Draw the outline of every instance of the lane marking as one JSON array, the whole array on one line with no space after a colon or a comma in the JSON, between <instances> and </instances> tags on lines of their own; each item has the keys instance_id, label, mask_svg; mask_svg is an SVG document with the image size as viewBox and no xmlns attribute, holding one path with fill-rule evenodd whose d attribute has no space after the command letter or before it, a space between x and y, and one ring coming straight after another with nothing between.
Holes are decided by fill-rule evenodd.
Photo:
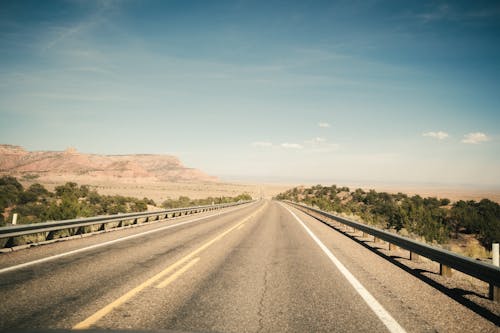
<instances>
[{"instance_id":1,"label":"lane marking","mask_svg":"<svg viewBox=\"0 0 500 333\"><path fill-rule=\"evenodd\" d=\"M371 294L359 281L333 254L305 224L298 216L287 207L280 203L302 226L310 236L330 259L363 299L372 310L388 329L391 332L396 333L406 333L405 329L401 326L399 324Z\"/></svg>"},{"instance_id":2,"label":"lane marking","mask_svg":"<svg viewBox=\"0 0 500 333\"><path fill-rule=\"evenodd\" d=\"M174 281L190 268L200 260L199 256L191 261L179 270L170 276L168 277L162 282L155 287L159 289L164 288Z\"/></svg>"},{"instance_id":3,"label":"lane marking","mask_svg":"<svg viewBox=\"0 0 500 333\"><path fill-rule=\"evenodd\" d=\"M101 243L96 244L78 249L55 255L12 266L0 269L0 274L16 270L38 264L54 260L62 257L69 256L75 254L110 245L135 238L165 230L179 226L188 224L192 223L212 217L219 216L242 209L249 206L244 206L233 210L212 214L207 216L201 217L186 221L152 230L147 231L137 234L132 235Z\"/></svg>"},{"instance_id":4,"label":"lane marking","mask_svg":"<svg viewBox=\"0 0 500 333\"><path fill-rule=\"evenodd\" d=\"M147 287L150 286L167 274L174 270L179 266L186 262L211 245L219 240L232 231L236 229L241 225L256 215L267 206L267 201L261 208L215 237L168 267L162 271L126 293L111 303L105 306L89 317L75 325L72 329L87 329L109 313L114 309L127 301L141 291Z\"/></svg>"}]
</instances>

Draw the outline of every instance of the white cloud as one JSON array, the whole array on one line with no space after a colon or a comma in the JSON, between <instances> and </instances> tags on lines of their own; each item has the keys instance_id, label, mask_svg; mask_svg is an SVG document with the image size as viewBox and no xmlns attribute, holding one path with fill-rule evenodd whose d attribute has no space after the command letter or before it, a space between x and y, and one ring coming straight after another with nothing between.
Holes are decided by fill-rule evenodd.
<instances>
[{"instance_id":1,"label":"white cloud","mask_svg":"<svg viewBox=\"0 0 500 333\"><path fill-rule=\"evenodd\" d=\"M281 147L289 149L302 149L303 147L302 145L295 143L283 143L282 142Z\"/></svg>"},{"instance_id":2,"label":"white cloud","mask_svg":"<svg viewBox=\"0 0 500 333\"><path fill-rule=\"evenodd\" d=\"M328 140L324 138L318 137L316 137L310 140L307 140L304 142L308 151L315 152L325 153L337 150L340 146L337 144L328 142Z\"/></svg>"},{"instance_id":3,"label":"white cloud","mask_svg":"<svg viewBox=\"0 0 500 333\"><path fill-rule=\"evenodd\" d=\"M430 137L435 138L441 140L445 139L449 137L449 134L445 132L441 131L437 131L439 132L428 132L421 134L426 137Z\"/></svg>"},{"instance_id":4,"label":"white cloud","mask_svg":"<svg viewBox=\"0 0 500 333\"><path fill-rule=\"evenodd\" d=\"M323 143L327 141L325 138L317 137L315 138L314 138L310 140L305 141L305 143L312 144L319 144Z\"/></svg>"},{"instance_id":5,"label":"white cloud","mask_svg":"<svg viewBox=\"0 0 500 333\"><path fill-rule=\"evenodd\" d=\"M489 141L490 139L486 134L479 132L472 132L474 133L469 133L465 135L464 136L464 140L463 138L462 143L471 144L480 144L478 143Z\"/></svg>"},{"instance_id":6,"label":"white cloud","mask_svg":"<svg viewBox=\"0 0 500 333\"><path fill-rule=\"evenodd\" d=\"M251 145L254 147L271 147L274 145L270 142L258 141L257 142L253 142Z\"/></svg>"},{"instance_id":7,"label":"white cloud","mask_svg":"<svg viewBox=\"0 0 500 333\"><path fill-rule=\"evenodd\" d=\"M332 126L328 123L326 122L325 122L320 122L319 121L318 126L322 128L328 128Z\"/></svg>"}]
</instances>

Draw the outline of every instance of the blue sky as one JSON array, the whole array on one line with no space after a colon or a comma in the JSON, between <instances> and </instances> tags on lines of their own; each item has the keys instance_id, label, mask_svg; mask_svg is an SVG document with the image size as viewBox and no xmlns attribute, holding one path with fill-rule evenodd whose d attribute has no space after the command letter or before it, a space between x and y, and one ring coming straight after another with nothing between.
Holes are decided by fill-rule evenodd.
<instances>
[{"instance_id":1,"label":"blue sky","mask_svg":"<svg viewBox=\"0 0 500 333\"><path fill-rule=\"evenodd\" d=\"M177 155L188 165L228 180L343 183L351 181L397 183L437 183L500 187L500 3L492 1L441 2L437 1L312 1L1 1L0 11L0 143L20 144L30 150L62 150L72 145L82 152L110 154L147 153L168 153Z\"/></svg>"}]
</instances>

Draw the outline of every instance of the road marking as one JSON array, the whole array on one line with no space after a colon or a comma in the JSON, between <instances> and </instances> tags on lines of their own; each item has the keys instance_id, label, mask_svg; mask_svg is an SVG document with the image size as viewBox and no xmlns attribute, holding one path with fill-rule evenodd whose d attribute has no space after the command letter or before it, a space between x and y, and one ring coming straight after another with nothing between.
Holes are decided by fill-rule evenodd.
<instances>
[{"instance_id":1,"label":"road marking","mask_svg":"<svg viewBox=\"0 0 500 333\"><path fill-rule=\"evenodd\" d=\"M190 268L200 260L200 258L199 257L190 261L189 263L173 274L165 279L165 280L155 287L159 289L164 288L174 281Z\"/></svg>"},{"instance_id":2,"label":"road marking","mask_svg":"<svg viewBox=\"0 0 500 333\"><path fill-rule=\"evenodd\" d=\"M319 239L305 224L298 216L287 207L281 204L303 227L310 236L317 244L335 265L348 281L360 295L371 309L389 330L391 332L396 333L405 333L405 330L385 309L357 279L333 254Z\"/></svg>"},{"instance_id":3,"label":"road marking","mask_svg":"<svg viewBox=\"0 0 500 333\"><path fill-rule=\"evenodd\" d=\"M228 211L216 213L207 216L201 217L171 225L152 230L147 231L140 233L97 244L78 249L55 255L21 264L0 269L0 274L16 270L38 264L54 260L63 257L98 248L106 246L128 240L161 231L179 226L188 224L202 220L207 219L211 217L223 215L231 212L239 210L245 207L245 206Z\"/></svg>"},{"instance_id":4,"label":"road marking","mask_svg":"<svg viewBox=\"0 0 500 333\"><path fill-rule=\"evenodd\" d=\"M184 263L189 260L208 247L222 238L229 233L234 230L257 214L267 206L267 202L261 208L236 224L202 245L192 252L182 258L162 271L126 293L111 303L102 308L88 318L72 327L75 329L88 329L92 325L109 313L115 308L121 305L147 287L150 286L167 274L171 272Z\"/></svg>"},{"instance_id":5,"label":"road marking","mask_svg":"<svg viewBox=\"0 0 500 333\"><path fill-rule=\"evenodd\" d=\"M246 224L242 224L237 228L238 230L243 228L245 225Z\"/></svg>"}]
</instances>

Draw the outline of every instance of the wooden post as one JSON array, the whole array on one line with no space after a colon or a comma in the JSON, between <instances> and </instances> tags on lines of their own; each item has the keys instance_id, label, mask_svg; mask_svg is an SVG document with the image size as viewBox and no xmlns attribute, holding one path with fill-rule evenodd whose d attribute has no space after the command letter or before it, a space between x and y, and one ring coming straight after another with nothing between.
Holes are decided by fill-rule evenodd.
<instances>
[{"instance_id":1,"label":"wooden post","mask_svg":"<svg viewBox=\"0 0 500 333\"><path fill-rule=\"evenodd\" d=\"M421 259L419 259L419 255L413 252L410 252L410 260L413 261L417 262Z\"/></svg>"},{"instance_id":2,"label":"wooden post","mask_svg":"<svg viewBox=\"0 0 500 333\"><path fill-rule=\"evenodd\" d=\"M17 223L18 214L16 213L14 213L12 219L12 224L14 225L18 224Z\"/></svg>"},{"instance_id":3,"label":"wooden post","mask_svg":"<svg viewBox=\"0 0 500 333\"><path fill-rule=\"evenodd\" d=\"M389 251L398 250L398 246L391 243L389 243Z\"/></svg>"},{"instance_id":4,"label":"wooden post","mask_svg":"<svg viewBox=\"0 0 500 333\"><path fill-rule=\"evenodd\" d=\"M500 286L496 286L490 283L489 288L489 295L491 299L495 302L500 302ZM500 266L500 258L499 247L499 243L493 243L492 246L492 261L493 265L498 266L496 267Z\"/></svg>"},{"instance_id":5,"label":"wooden post","mask_svg":"<svg viewBox=\"0 0 500 333\"><path fill-rule=\"evenodd\" d=\"M444 265L440 263L440 275L448 277L451 277L452 275L452 271L451 267Z\"/></svg>"}]
</instances>

